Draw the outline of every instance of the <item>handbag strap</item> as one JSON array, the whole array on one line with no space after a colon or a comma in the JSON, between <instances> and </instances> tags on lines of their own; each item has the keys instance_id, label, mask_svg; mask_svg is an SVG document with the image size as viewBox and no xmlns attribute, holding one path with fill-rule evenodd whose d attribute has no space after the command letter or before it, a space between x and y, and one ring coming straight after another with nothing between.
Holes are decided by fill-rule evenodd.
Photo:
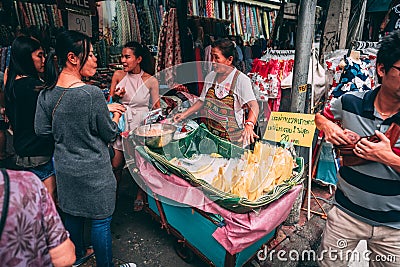
<instances>
[{"instance_id":1,"label":"handbag strap","mask_svg":"<svg viewBox=\"0 0 400 267\"><path fill-rule=\"evenodd\" d=\"M9 202L9 190L10 192L9 183L9 176L6 170L2 168L1 171L3 175L4 181L4 196L3 205L0 222L0 239L1 241L1 236L4 228L8 212Z\"/></svg>"},{"instance_id":2,"label":"handbag strap","mask_svg":"<svg viewBox=\"0 0 400 267\"><path fill-rule=\"evenodd\" d=\"M54 115L56 110L59 105L61 100L65 94L67 90L64 90L60 97L59 98L56 104L53 109L52 114L52 118L54 118Z\"/></svg>"},{"instance_id":3,"label":"handbag strap","mask_svg":"<svg viewBox=\"0 0 400 267\"><path fill-rule=\"evenodd\" d=\"M61 100L65 94L67 90L64 90L60 97L59 98L54 108L53 109L52 114L52 118L54 118L54 115L56 110L59 105ZM74 82L67 87L67 88L71 88L74 85L80 83L84 83L81 81L77 81L75 82Z\"/></svg>"}]
</instances>

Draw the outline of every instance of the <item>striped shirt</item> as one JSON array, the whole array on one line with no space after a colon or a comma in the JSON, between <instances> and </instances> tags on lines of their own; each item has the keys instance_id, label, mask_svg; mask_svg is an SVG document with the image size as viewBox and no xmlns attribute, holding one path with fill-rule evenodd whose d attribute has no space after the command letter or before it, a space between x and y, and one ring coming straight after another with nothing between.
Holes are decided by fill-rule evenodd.
<instances>
[{"instance_id":1,"label":"striped shirt","mask_svg":"<svg viewBox=\"0 0 400 267\"><path fill-rule=\"evenodd\" d=\"M354 166L343 166L339 169L338 176L338 183L335 195L335 205L345 212L371 225L376 226L381 225L390 227L400 229L400 173L385 165L377 162L372 162L364 165ZM392 122L396 121L400 122L400 112L387 119L383 120L374 107L374 101L380 87L374 90L363 92L354 92L348 93L335 100L331 103L330 110L334 119L340 121L344 129L348 129L357 133L361 136L366 136L373 135L375 130L385 133ZM400 146L399 139L395 145L396 149Z\"/></svg>"}]
</instances>

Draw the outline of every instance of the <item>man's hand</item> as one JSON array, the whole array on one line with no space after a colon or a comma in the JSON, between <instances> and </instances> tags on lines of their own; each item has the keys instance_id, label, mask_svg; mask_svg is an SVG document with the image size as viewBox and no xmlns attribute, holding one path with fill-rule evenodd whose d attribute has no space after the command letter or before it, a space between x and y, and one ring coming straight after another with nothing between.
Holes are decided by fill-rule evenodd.
<instances>
[{"instance_id":1,"label":"man's hand","mask_svg":"<svg viewBox=\"0 0 400 267\"><path fill-rule=\"evenodd\" d=\"M354 139L358 136L357 134L353 132L348 130L344 130L339 126L322 115L317 113L315 117L315 122L318 128L319 129L324 132L325 136L325 140L333 144L334 145L338 145L353 144L355 143Z\"/></svg>"},{"instance_id":2,"label":"man's hand","mask_svg":"<svg viewBox=\"0 0 400 267\"><path fill-rule=\"evenodd\" d=\"M354 153L358 156L367 160L378 162L388 165L393 158L398 156L392 151L390 141L384 134L376 130L375 133L380 140L379 142L371 142L366 139L368 138L361 138L359 142L355 145Z\"/></svg>"}]
</instances>

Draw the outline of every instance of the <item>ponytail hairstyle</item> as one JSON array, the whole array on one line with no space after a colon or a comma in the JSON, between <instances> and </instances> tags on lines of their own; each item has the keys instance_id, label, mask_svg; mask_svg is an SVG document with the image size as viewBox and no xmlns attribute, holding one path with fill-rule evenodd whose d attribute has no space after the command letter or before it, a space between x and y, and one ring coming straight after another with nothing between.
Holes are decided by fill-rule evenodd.
<instances>
[{"instance_id":1,"label":"ponytail hairstyle","mask_svg":"<svg viewBox=\"0 0 400 267\"><path fill-rule=\"evenodd\" d=\"M90 53L90 49L91 43L90 38L86 35L82 33L75 31L71 30L67 30L62 32L57 35L56 40L55 51L50 53L48 59L46 63L46 72L45 77L47 78L46 82L47 88L53 88L57 82L58 77L59 73L66 65L68 58L68 53L72 52L75 55L80 59L80 71L86 63L88 59Z\"/></svg>"},{"instance_id":2,"label":"ponytail hairstyle","mask_svg":"<svg viewBox=\"0 0 400 267\"><path fill-rule=\"evenodd\" d=\"M149 50L146 46L134 41L133 41L126 43L123 48L128 48L132 50L134 55L137 57L142 57L142 61L140 62L140 66L143 71L153 76L155 72L151 54Z\"/></svg>"},{"instance_id":3,"label":"ponytail hairstyle","mask_svg":"<svg viewBox=\"0 0 400 267\"><path fill-rule=\"evenodd\" d=\"M32 57L32 53L42 47L40 43L37 39L27 36L18 36L13 42L11 47L10 60L6 85L5 88L5 97L10 101L14 98L15 94L14 93L13 85L17 76L27 76L32 77L39 78L39 74L35 67Z\"/></svg>"},{"instance_id":4,"label":"ponytail hairstyle","mask_svg":"<svg viewBox=\"0 0 400 267\"><path fill-rule=\"evenodd\" d=\"M232 64L236 67L237 67L238 55L236 48L236 44L232 41L227 38L221 38L223 39L218 39L211 44L211 47L214 48L218 48L221 52L224 57L228 58L231 56L233 57Z\"/></svg>"}]
</instances>

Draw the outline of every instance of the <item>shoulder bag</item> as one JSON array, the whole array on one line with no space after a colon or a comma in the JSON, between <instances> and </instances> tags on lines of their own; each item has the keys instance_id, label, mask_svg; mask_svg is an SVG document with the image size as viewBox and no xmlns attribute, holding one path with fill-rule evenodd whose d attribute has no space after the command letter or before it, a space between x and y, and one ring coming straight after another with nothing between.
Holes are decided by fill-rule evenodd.
<instances>
[{"instance_id":1,"label":"shoulder bag","mask_svg":"<svg viewBox=\"0 0 400 267\"><path fill-rule=\"evenodd\" d=\"M4 183L4 197L2 210L0 222L0 241L1 239L2 233L4 228L8 212L9 200L9 190L10 192L9 185L9 176L6 170L5 169L1 169L2 175L3 173Z\"/></svg>"}]
</instances>

